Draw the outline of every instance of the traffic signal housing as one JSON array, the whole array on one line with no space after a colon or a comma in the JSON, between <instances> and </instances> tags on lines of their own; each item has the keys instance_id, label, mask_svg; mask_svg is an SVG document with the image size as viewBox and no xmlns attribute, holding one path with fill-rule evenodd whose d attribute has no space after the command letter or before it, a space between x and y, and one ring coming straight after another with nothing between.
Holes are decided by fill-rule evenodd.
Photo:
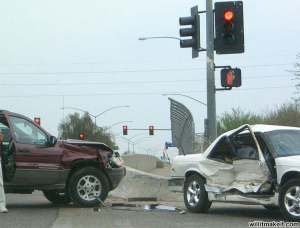
<instances>
[{"instance_id":1,"label":"traffic signal housing","mask_svg":"<svg viewBox=\"0 0 300 228\"><path fill-rule=\"evenodd\" d=\"M217 54L225 54L244 53L244 33L243 10L243 1L229 1L227 2L215 2L215 39L214 48Z\"/></svg>"},{"instance_id":2,"label":"traffic signal housing","mask_svg":"<svg viewBox=\"0 0 300 228\"><path fill-rule=\"evenodd\" d=\"M129 126L125 125L123 127L123 135L128 135L128 127Z\"/></svg>"},{"instance_id":3,"label":"traffic signal housing","mask_svg":"<svg viewBox=\"0 0 300 228\"><path fill-rule=\"evenodd\" d=\"M232 68L234 69L228 68L221 70L221 86L226 88L239 87L240 87L242 83L241 80L241 70L238 68Z\"/></svg>"},{"instance_id":4,"label":"traffic signal housing","mask_svg":"<svg viewBox=\"0 0 300 228\"><path fill-rule=\"evenodd\" d=\"M79 139L82 140L86 139L85 138L85 135L82 131L79 135Z\"/></svg>"},{"instance_id":5,"label":"traffic signal housing","mask_svg":"<svg viewBox=\"0 0 300 228\"><path fill-rule=\"evenodd\" d=\"M179 33L180 33L180 37L190 37L190 39L181 39L180 42L180 47L183 48L192 48L192 58L195 58L199 56L200 42L200 18L198 12L198 6L195 6L191 8L191 16L187 17L181 17L179 18L179 22L180 26L184 26L183 28L180 28ZM186 26L188 26L190 27L186 27Z\"/></svg>"},{"instance_id":6,"label":"traffic signal housing","mask_svg":"<svg viewBox=\"0 0 300 228\"><path fill-rule=\"evenodd\" d=\"M150 126L149 127L149 135L154 135L154 126L152 125Z\"/></svg>"}]
</instances>

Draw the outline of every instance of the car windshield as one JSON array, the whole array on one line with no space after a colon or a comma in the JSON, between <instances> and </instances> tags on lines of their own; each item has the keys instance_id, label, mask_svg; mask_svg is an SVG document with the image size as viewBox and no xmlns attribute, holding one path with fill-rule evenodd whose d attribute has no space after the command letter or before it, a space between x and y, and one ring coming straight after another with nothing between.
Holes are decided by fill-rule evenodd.
<instances>
[{"instance_id":1,"label":"car windshield","mask_svg":"<svg viewBox=\"0 0 300 228\"><path fill-rule=\"evenodd\" d=\"M300 155L300 130L277 130L270 132L266 133L273 148L278 156L287 156Z\"/></svg>"}]
</instances>

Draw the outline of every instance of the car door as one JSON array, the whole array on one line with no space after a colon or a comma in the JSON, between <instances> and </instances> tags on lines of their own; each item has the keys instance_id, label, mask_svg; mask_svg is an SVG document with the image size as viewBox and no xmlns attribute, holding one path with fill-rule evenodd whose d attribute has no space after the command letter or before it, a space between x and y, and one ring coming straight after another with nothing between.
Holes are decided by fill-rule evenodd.
<instances>
[{"instance_id":1,"label":"car door","mask_svg":"<svg viewBox=\"0 0 300 228\"><path fill-rule=\"evenodd\" d=\"M228 137L226 136L220 138L216 144L212 149L205 160L200 161L200 165L204 172L207 180L207 186L215 188L210 190L214 191L218 191L216 192L222 191L233 183L235 179L234 170L231 152L232 148Z\"/></svg>"},{"instance_id":2,"label":"car door","mask_svg":"<svg viewBox=\"0 0 300 228\"><path fill-rule=\"evenodd\" d=\"M220 191L238 190L244 193L254 193L261 190L263 184L268 183L270 176L267 166L256 138L249 125L245 125L228 135L223 137L211 152L208 157L211 160L218 161L221 165L216 166L213 175L209 176L209 181L213 186L218 186ZM265 191L271 185L266 185Z\"/></svg>"},{"instance_id":3,"label":"car door","mask_svg":"<svg viewBox=\"0 0 300 228\"><path fill-rule=\"evenodd\" d=\"M56 146L50 146L48 141L49 135L32 122L27 119L17 116L9 116L10 129L11 129L16 157L16 173L13 182L14 185L29 186L38 186L43 185L54 184L60 179L60 173L63 169L61 163L62 153L62 149Z\"/></svg>"},{"instance_id":4,"label":"car door","mask_svg":"<svg viewBox=\"0 0 300 228\"><path fill-rule=\"evenodd\" d=\"M256 137L254 133L249 125L244 126L230 136L231 143L233 144L233 155L232 157L235 176L235 180L231 187L239 190L245 193L251 193L268 191L271 186L271 176L260 146Z\"/></svg>"},{"instance_id":5,"label":"car door","mask_svg":"<svg viewBox=\"0 0 300 228\"><path fill-rule=\"evenodd\" d=\"M4 115L0 115L0 132L2 136L2 141L0 142L1 150L1 160L3 172L3 178L5 182L10 182L14 178L16 169L15 154L12 148L12 143L10 131L7 121Z\"/></svg>"}]
</instances>

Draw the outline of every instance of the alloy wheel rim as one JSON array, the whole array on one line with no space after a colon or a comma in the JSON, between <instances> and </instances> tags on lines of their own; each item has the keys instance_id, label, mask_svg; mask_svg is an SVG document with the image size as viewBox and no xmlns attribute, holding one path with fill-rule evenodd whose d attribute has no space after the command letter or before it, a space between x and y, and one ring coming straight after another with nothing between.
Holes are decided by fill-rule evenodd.
<instances>
[{"instance_id":1,"label":"alloy wheel rim","mask_svg":"<svg viewBox=\"0 0 300 228\"><path fill-rule=\"evenodd\" d=\"M188 186L186 195L187 197L188 204L193 207L198 204L198 203L200 200L200 195L201 189L200 185L197 181L193 180Z\"/></svg>"},{"instance_id":2,"label":"alloy wheel rim","mask_svg":"<svg viewBox=\"0 0 300 228\"><path fill-rule=\"evenodd\" d=\"M284 201L285 207L288 213L296 217L300 217L300 186L291 186L286 192L284 197Z\"/></svg>"},{"instance_id":3,"label":"alloy wheel rim","mask_svg":"<svg viewBox=\"0 0 300 228\"><path fill-rule=\"evenodd\" d=\"M80 198L86 201L92 201L96 199L94 198L99 198L100 196L102 187L101 184L100 180L95 176L91 175L87 175L80 178L77 184L77 192Z\"/></svg>"}]
</instances>

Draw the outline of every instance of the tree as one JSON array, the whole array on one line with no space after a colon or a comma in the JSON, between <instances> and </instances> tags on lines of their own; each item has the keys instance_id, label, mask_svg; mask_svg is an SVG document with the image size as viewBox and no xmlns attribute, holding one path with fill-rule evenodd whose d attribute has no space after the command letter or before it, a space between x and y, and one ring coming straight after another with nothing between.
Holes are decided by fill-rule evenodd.
<instances>
[{"instance_id":1,"label":"tree","mask_svg":"<svg viewBox=\"0 0 300 228\"><path fill-rule=\"evenodd\" d=\"M291 72L295 75L295 79L298 81L300 80L300 54L298 54L297 57L296 57L299 62L298 61L295 65L295 70L294 70ZM299 81L296 85L297 94L299 94L300 86L300 84ZM297 102L299 102L300 98L298 96L297 98L293 99Z\"/></svg>"},{"instance_id":2,"label":"tree","mask_svg":"<svg viewBox=\"0 0 300 228\"><path fill-rule=\"evenodd\" d=\"M297 103L288 103L280 106L280 107L269 112L264 116L264 121L262 121L266 124L278 125L289 126L300 127L300 111Z\"/></svg>"},{"instance_id":3,"label":"tree","mask_svg":"<svg viewBox=\"0 0 300 228\"><path fill-rule=\"evenodd\" d=\"M62 120L58 127L59 135L64 139L79 139L79 134L84 132L85 136L85 140L102 142L114 149L118 148L113 140L113 139L112 135L106 132L103 128L99 127L97 127L88 114L88 112L81 116L79 113L69 114L64 120Z\"/></svg>"},{"instance_id":4,"label":"tree","mask_svg":"<svg viewBox=\"0 0 300 228\"><path fill-rule=\"evenodd\" d=\"M222 114L218 121L218 133L219 135L225 132L236 128L244 124L253 124L262 123L264 119L260 116L256 114L249 112L242 111L240 108L235 109L233 108L231 112L226 112Z\"/></svg>"},{"instance_id":5,"label":"tree","mask_svg":"<svg viewBox=\"0 0 300 228\"><path fill-rule=\"evenodd\" d=\"M219 135L227 131L231 130L240 126L244 124L263 124L278 125L289 126L300 127L300 109L297 103L287 103L281 105L273 110L269 111L264 114L256 114L249 112L243 111L240 109L234 109L230 112L226 112L222 114L218 121L218 133Z\"/></svg>"}]
</instances>

